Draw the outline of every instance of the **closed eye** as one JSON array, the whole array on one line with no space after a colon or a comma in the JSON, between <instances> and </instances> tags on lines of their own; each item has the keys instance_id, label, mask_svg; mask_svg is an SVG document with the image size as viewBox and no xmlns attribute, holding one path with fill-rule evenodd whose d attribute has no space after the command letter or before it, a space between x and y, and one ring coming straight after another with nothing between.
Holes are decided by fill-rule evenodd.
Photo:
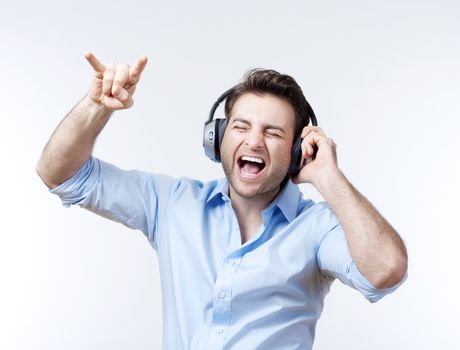
<instances>
[{"instance_id":1,"label":"closed eye","mask_svg":"<svg viewBox=\"0 0 460 350\"><path fill-rule=\"evenodd\" d=\"M239 118L233 118L232 123L232 128L238 129L240 130L247 129L249 126L250 128L250 124L247 120Z\"/></svg>"},{"instance_id":2,"label":"closed eye","mask_svg":"<svg viewBox=\"0 0 460 350\"><path fill-rule=\"evenodd\" d=\"M270 132L266 132L267 135L271 137L280 138L281 138L281 135L277 133Z\"/></svg>"}]
</instances>

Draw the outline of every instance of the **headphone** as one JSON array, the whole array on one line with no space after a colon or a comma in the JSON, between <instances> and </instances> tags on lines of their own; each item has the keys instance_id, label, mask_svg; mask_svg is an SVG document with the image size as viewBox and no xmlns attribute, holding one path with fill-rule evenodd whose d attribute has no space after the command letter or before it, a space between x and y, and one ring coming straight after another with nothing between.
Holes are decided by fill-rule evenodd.
<instances>
[{"instance_id":1,"label":"headphone","mask_svg":"<svg viewBox=\"0 0 460 350\"><path fill-rule=\"evenodd\" d=\"M235 87L233 87L222 94L213 105L210 111L208 119L205 123L203 135L203 145L206 156L216 162L221 162L220 151L220 147L227 124L227 118L218 118L214 119L215 112L219 105L231 94ZM299 135L293 144L291 155L291 163L289 167L288 174L290 176L295 176L300 172L301 166L302 152L301 147L302 139ZM306 102L307 106L307 116L306 116L313 126L317 126L317 120L313 110L307 100ZM308 126L307 122L304 126Z\"/></svg>"}]
</instances>

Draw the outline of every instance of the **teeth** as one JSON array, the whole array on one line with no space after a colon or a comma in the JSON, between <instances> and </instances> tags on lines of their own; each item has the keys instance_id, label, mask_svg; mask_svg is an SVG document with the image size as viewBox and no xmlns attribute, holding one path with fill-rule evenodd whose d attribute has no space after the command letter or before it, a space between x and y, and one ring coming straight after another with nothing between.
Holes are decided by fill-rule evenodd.
<instances>
[{"instance_id":1,"label":"teeth","mask_svg":"<svg viewBox=\"0 0 460 350\"><path fill-rule=\"evenodd\" d=\"M262 164L265 162L262 159L254 157L248 156L244 156L240 158L245 161L249 161L258 163Z\"/></svg>"}]
</instances>

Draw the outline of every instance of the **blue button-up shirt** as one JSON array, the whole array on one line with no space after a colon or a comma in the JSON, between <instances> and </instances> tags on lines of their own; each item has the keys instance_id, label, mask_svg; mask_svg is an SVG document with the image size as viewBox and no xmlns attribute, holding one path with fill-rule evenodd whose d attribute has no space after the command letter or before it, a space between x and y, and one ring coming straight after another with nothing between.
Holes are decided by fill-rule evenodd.
<instances>
[{"instance_id":1,"label":"blue button-up shirt","mask_svg":"<svg viewBox=\"0 0 460 350\"><path fill-rule=\"evenodd\" d=\"M158 255L163 299L163 343L165 349L311 349L314 337L316 324L322 312L324 299L335 277L359 291L372 303L398 287L380 290L375 288L358 270L350 255L342 227L327 204L304 199L298 187L289 180L275 200L262 212L263 223L258 233L250 240L242 244L237 220L228 193L228 184L226 178L205 183L187 178L176 179L168 176L136 171L126 171L92 157L73 177L51 191L60 196L64 205L77 204L101 215L143 232Z\"/></svg>"}]
</instances>

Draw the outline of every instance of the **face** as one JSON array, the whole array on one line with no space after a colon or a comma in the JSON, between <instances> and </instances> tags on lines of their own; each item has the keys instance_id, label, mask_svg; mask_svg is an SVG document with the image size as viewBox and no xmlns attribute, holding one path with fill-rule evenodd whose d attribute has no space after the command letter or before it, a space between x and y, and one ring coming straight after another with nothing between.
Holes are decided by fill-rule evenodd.
<instances>
[{"instance_id":1,"label":"face","mask_svg":"<svg viewBox=\"0 0 460 350\"><path fill-rule=\"evenodd\" d=\"M220 150L223 168L229 182L230 197L234 198L237 196L248 199L258 199L271 201L279 191L280 185L287 173L290 164L295 122L295 112L291 105L281 98L268 94L259 95L252 93L247 93L239 97L233 107L222 141Z\"/></svg>"}]
</instances>

